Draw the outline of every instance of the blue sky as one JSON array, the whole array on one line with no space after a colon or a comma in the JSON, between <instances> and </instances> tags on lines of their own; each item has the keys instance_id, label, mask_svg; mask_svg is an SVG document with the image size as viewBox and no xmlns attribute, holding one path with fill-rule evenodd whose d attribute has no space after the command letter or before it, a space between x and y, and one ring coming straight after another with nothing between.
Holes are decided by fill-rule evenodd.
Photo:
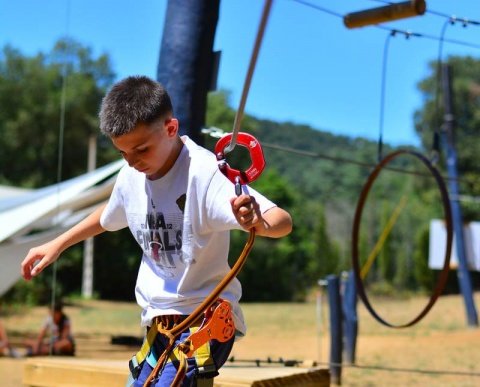
<instances>
[{"instance_id":1,"label":"blue sky","mask_svg":"<svg viewBox=\"0 0 480 387\"><path fill-rule=\"evenodd\" d=\"M381 78L385 43L389 32L375 27L348 30L344 27L342 19L301 3L306 2L341 14L381 6L381 2L372 0L274 0L272 8L246 105L246 112L261 118L307 124L315 128L342 135L366 137L373 140L378 139L380 115ZM132 74L144 74L155 78L167 0L48 0L0 0L0 45L9 44L28 55L49 51L58 38L67 35L92 48L95 55L106 52L111 56L114 69L119 79ZM422 97L415 86L429 74L427 63L438 58L439 40L413 37L407 40L403 35L390 38L387 64L383 137L385 142L396 145L420 143L413 130L413 112L422 105ZM219 88L231 91L231 107L238 107L244 81L263 5L263 0L221 0L220 16L216 32L215 49L222 51L218 82ZM470 43L478 47L470 47L446 42L443 46L443 57L450 55L467 55L480 58L480 26L463 27L458 23L446 28L445 38ZM429 10L480 21L480 7L476 0L428 0L427 6ZM427 13L423 16L385 24L389 27L440 37L446 18Z\"/></svg>"}]
</instances>

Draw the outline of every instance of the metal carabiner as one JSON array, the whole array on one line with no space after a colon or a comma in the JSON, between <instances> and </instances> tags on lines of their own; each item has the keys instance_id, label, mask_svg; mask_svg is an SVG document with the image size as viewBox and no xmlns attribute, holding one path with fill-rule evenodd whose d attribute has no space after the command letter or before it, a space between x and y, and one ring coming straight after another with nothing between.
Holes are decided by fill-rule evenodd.
<instances>
[{"instance_id":1,"label":"metal carabiner","mask_svg":"<svg viewBox=\"0 0 480 387\"><path fill-rule=\"evenodd\" d=\"M232 134L228 134L219 139L215 147L215 153L221 172L238 187L241 185L250 183L257 179L265 168L265 161L263 151L259 142L255 137L248 133L243 132L239 132L237 138L237 144L248 149L252 163L248 169L244 171L240 171L230 167L225 158L225 149L230 143L232 138Z\"/></svg>"}]
</instances>

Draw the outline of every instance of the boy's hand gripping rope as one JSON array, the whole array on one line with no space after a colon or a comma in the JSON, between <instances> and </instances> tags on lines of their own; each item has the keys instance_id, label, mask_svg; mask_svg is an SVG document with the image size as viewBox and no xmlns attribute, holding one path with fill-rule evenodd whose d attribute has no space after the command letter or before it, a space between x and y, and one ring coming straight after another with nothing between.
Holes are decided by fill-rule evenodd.
<instances>
[{"instance_id":1,"label":"boy's hand gripping rope","mask_svg":"<svg viewBox=\"0 0 480 387\"><path fill-rule=\"evenodd\" d=\"M198 347L213 339L223 342L228 341L233 335L235 330L229 303L219 298L221 293L238 274L243 266L253 246L255 238L255 229L251 228L249 233L249 237L240 255L232 268L206 299L182 322L170 329L163 329L158 325L158 332L169 338L169 344L158 360L157 364L145 382L143 387L149 387L151 382L155 379L168 360L170 353L175 349L174 344L178 336L200 318L204 313L204 320L199 330L191 335L183 342L177 346L180 357L180 364L171 386L176 387L180 385L187 370L187 360ZM259 177L265 166L263 151L260 144L256 138L247 133L239 132L238 137L238 144L248 148L253 164L245 171L241 171L231 168L225 160L224 152L225 148L230 142L232 135L228 134L220 139L215 146L215 150L220 170L235 186L235 192L238 197L242 193L241 185L251 182Z\"/></svg>"}]
</instances>

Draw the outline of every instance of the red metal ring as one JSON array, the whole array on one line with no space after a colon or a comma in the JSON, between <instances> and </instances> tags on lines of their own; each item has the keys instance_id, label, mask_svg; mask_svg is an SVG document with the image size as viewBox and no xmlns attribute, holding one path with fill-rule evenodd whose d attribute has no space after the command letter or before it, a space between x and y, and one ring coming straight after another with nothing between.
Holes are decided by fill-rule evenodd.
<instances>
[{"instance_id":1,"label":"red metal ring","mask_svg":"<svg viewBox=\"0 0 480 387\"><path fill-rule=\"evenodd\" d=\"M263 151L259 141L255 137L248 133L243 132L239 132L237 136L237 144L248 149L252 162L252 163L248 169L244 171L240 171L230 167L227 162L226 164L224 150L230 143L232 138L232 134L228 134L219 139L215 147L215 153L219 162L219 166L221 170L229 180L235 183L238 176L241 184L247 184L257 179L265 168L265 161Z\"/></svg>"}]
</instances>

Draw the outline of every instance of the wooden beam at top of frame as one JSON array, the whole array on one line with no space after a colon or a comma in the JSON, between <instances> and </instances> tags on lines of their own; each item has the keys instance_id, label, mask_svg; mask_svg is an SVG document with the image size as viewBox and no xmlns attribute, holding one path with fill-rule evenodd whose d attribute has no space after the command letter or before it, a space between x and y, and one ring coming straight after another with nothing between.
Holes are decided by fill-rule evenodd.
<instances>
[{"instance_id":1,"label":"wooden beam at top of frame","mask_svg":"<svg viewBox=\"0 0 480 387\"><path fill-rule=\"evenodd\" d=\"M426 6L425 0L411 0L398 3L394 3L384 6L355 12L345 15L343 19L344 23L347 28L356 28L406 18L425 14Z\"/></svg>"}]
</instances>

